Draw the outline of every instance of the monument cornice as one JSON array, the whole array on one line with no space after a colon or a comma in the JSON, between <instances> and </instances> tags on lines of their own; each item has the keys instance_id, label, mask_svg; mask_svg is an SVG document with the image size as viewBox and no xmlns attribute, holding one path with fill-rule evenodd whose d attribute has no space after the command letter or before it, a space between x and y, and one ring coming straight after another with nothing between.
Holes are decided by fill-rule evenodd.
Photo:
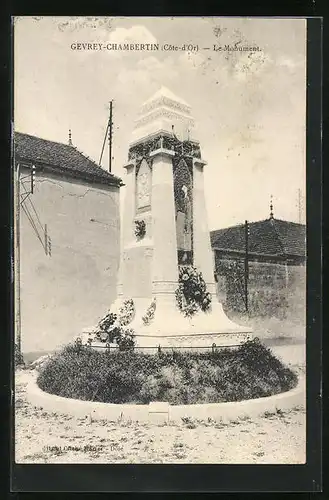
<instances>
[{"instance_id":1,"label":"monument cornice","mask_svg":"<svg viewBox=\"0 0 329 500\"><path fill-rule=\"evenodd\" d=\"M162 137L165 139L171 139L173 138L172 131L168 131L167 129L158 129L160 130L150 132L149 134L144 137L141 137L135 140L130 142L130 144L129 148L131 149L139 145L155 139L158 139ZM198 140L194 139L190 139L187 141L182 141L184 142L188 142L192 144L192 145L196 147L200 147L200 144Z\"/></svg>"},{"instance_id":2,"label":"monument cornice","mask_svg":"<svg viewBox=\"0 0 329 500\"><path fill-rule=\"evenodd\" d=\"M160 133L154 134L145 140L141 140L130 146L128 156L129 161L135 160L137 162L144 157L151 157L151 153L160 149L173 151L175 155L199 159L201 158L201 153L199 143L195 141L180 141L170 133L166 132L164 133Z\"/></svg>"},{"instance_id":3,"label":"monument cornice","mask_svg":"<svg viewBox=\"0 0 329 500\"><path fill-rule=\"evenodd\" d=\"M193 163L193 166L197 166L196 165L203 167L207 165L208 164L207 161L206 161L201 158L197 158L193 157L192 159Z\"/></svg>"},{"instance_id":4,"label":"monument cornice","mask_svg":"<svg viewBox=\"0 0 329 500\"><path fill-rule=\"evenodd\" d=\"M157 120L161 118L177 119L188 122L191 126L195 124L195 120L191 116L183 114L178 112L173 109L170 109L163 107L155 109L149 113L140 117L136 120L134 130L146 125L147 124Z\"/></svg>"},{"instance_id":5,"label":"monument cornice","mask_svg":"<svg viewBox=\"0 0 329 500\"><path fill-rule=\"evenodd\" d=\"M150 152L149 155L150 157L154 157L160 155L174 157L175 155L175 151L166 149L164 148L157 148L159 149Z\"/></svg>"},{"instance_id":6,"label":"monument cornice","mask_svg":"<svg viewBox=\"0 0 329 500\"><path fill-rule=\"evenodd\" d=\"M176 101L165 96L162 96L149 103L144 104L141 109L140 114L148 113L148 112L153 110L162 105L165 105L171 108L177 109L185 113L190 114L191 108L191 107L182 103Z\"/></svg>"},{"instance_id":7,"label":"monument cornice","mask_svg":"<svg viewBox=\"0 0 329 500\"><path fill-rule=\"evenodd\" d=\"M122 166L127 170L129 170L131 168L136 167L136 159L134 158L132 159Z\"/></svg>"}]
</instances>

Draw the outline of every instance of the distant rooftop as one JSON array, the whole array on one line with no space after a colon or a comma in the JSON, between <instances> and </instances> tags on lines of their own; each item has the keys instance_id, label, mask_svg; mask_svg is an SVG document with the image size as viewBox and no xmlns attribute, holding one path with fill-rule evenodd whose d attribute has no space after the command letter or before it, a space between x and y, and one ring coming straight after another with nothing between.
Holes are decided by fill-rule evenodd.
<instances>
[{"instance_id":1,"label":"distant rooftop","mask_svg":"<svg viewBox=\"0 0 329 500\"><path fill-rule=\"evenodd\" d=\"M250 234L248 244L250 253L283 257L305 257L306 253L306 225L278 219L270 217L269 219L249 223ZM210 232L212 248L228 252L245 252L245 224L241 224L222 229L212 231Z\"/></svg>"},{"instance_id":2,"label":"distant rooftop","mask_svg":"<svg viewBox=\"0 0 329 500\"><path fill-rule=\"evenodd\" d=\"M89 158L72 145L62 143L44 139L31 135L15 131L14 138L15 156L17 160L24 161L33 162L35 166L54 173L60 174L85 181L117 186L121 186L122 182L120 178L105 170L99 166L96 162Z\"/></svg>"}]
</instances>

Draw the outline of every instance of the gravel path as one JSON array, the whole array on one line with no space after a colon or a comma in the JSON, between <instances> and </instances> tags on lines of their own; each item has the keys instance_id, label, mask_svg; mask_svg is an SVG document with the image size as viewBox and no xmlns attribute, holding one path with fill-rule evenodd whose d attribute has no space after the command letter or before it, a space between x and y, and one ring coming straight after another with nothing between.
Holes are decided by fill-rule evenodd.
<instances>
[{"instance_id":1,"label":"gravel path","mask_svg":"<svg viewBox=\"0 0 329 500\"><path fill-rule=\"evenodd\" d=\"M297 407L288 412L271 414L266 414L256 419L241 419L224 424L220 422L195 421L191 420L177 424L160 425L99 421L91 422L86 418L81 419L55 413L49 414L33 407L26 401L25 392L29 372L24 370L16 372L15 439L15 454L17 463L177 463L237 463L290 464L305 463L306 421L305 408ZM298 367L299 373L304 372L303 368Z\"/></svg>"}]
</instances>

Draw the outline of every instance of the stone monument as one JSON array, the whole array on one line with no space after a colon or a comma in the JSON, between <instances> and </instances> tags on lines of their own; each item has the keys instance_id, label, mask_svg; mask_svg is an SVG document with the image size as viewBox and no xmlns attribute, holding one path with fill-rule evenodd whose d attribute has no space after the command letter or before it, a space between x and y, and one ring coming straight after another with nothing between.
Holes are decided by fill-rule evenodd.
<instances>
[{"instance_id":1,"label":"stone monument","mask_svg":"<svg viewBox=\"0 0 329 500\"><path fill-rule=\"evenodd\" d=\"M118 297L111 310L116 311L125 299L134 299L135 315L129 327L135 331L137 345L141 347L205 347L213 345L239 345L251 337L251 328L238 326L227 318L217 298L214 277L214 265L206 212L203 172L206 163L201 156L200 145L195 136L195 125L190 106L163 86L154 96L143 104L135 124L129 148L125 182L126 187L122 227L122 242L118 289ZM193 264L202 274L212 298L210 311L200 312L189 318L184 316L177 306L175 292L178 285L179 267L183 264ZM143 318L151 304L155 304L154 317L146 324Z\"/></svg>"}]
</instances>

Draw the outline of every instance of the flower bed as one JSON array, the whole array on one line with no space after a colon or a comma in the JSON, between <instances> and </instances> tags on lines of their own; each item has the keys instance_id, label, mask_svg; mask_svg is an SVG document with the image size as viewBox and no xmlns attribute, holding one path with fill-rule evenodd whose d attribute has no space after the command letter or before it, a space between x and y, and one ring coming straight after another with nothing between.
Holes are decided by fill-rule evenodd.
<instances>
[{"instance_id":1,"label":"flower bed","mask_svg":"<svg viewBox=\"0 0 329 500\"><path fill-rule=\"evenodd\" d=\"M49 360L40 372L37 381L40 388L44 391L60 396L98 402L147 404L152 401L166 401L172 404L187 404L238 401L269 396L290 390L297 385L297 376L288 368L284 367L276 357L256 339L245 344L236 350L222 350L206 353L159 353L154 355L131 352L98 352L89 347L78 345L69 345Z\"/></svg>"}]
</instances>

